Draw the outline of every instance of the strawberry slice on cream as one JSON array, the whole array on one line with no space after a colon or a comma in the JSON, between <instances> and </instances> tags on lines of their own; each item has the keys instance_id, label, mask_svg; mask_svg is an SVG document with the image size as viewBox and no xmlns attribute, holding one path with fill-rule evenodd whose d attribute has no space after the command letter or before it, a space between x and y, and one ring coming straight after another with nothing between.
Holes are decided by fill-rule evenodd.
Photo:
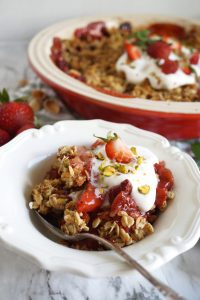
<instances>
[{"instance_id":1,"label":"strawberry slice on cream","mask_svg":"<svg viewBox=\"0 0 200 300\"><path fill-rule=\"evenodd\" d=\"M176 36L182 36L181 28L164 24L160 32L158 27L153 26L150 30L144 30L133 33L135 35L125 42L125 51L119 58L116 63L116 70L124 73L127 81L133 84L139 84L146 80L148 80L150 84L154 89L159 90L163 89L170 90L186 85L198 85L198 78L200 75L200 56L198 51L182 44L180 38L178 41ZM174 35L170 32L174 30L175 34Z\"/></svg>"}]
</instances>

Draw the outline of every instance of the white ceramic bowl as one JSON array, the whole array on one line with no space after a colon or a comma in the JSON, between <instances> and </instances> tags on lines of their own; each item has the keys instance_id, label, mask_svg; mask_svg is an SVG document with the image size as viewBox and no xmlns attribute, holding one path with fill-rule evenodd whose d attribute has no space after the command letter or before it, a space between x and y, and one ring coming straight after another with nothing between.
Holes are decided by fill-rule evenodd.
<instances>
[{"instance_id":1,"label":"white ceramic bowl","mask_svg":"<svg viewBox=\"0 0 200 300\"><path fill-rule=\"evenodd\" d=\"M166 211L160 216L155 225L155 233L134 245L125 248L125 250L148 269L152 270L164 264L176 256L194 246L200 235L200 191L199 187L200 177L199 169L190 156L171 146L166 139L156 134L148 132L126 124L118 124L97 120L89 121L61 121L52 126L48 125L38 130L32 129L22 133L6 145L0 148L0 180L1 184L0 195L0 238L6 246L18 252L23 253L44 268L51 270L63 270L88 276L104 276L121 274L125 272L130 272L130 268L111 251L95 252L83 251L71 249L59 243L51 238L40 223L34 218L34 214L28 209L28 204L32 187L43 178L50 165L58 147L62 145L76 145L89 144L94 140L93 133L103 136L110 130L117 132L127 143L145 146L155 153L160 160L164 160L175 176L175 189L176 195L175 200L170 203Z\"/></svg>"}]
</instances>

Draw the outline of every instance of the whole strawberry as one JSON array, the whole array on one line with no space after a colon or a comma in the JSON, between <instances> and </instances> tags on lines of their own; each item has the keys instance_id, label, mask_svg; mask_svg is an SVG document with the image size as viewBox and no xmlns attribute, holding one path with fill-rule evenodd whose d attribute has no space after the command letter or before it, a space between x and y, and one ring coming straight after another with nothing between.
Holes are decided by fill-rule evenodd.
<instances>
[{"instance_id":1,"label":"whole strawberry","mask_svg":"<svg viewBox=\"0 0 200 300\"><path fill-rule=\"evenodd\" d=\"M28 123L33 123L34 119L34 114L30 106L27 104L23 102L6 102L8 103L3 103L0 107L0 128L1 128L8 132L12 136L16 134L19 129Z\"/></svg>"},{"instance_id":2,"label":"whole strawberry","mask_svg":"<svg viewBox=\"0 0 200 300\"><path fill-rule=\"evenodd\" d=\"M9 133L2 129L0 129L0 146L1 146L5 144L10 140L10 136Z\"/></svg>"},{"instance_id":3,"label":"whole strawberry","mask_svg":"<svg viewBox=\"0 0 200 300\"><path fill-rule=\"evenodd\" d=\"M35 127L33 123L28 123L24 125L16 132L17 135L24 131Z\"/></svg>"}]
</instances>

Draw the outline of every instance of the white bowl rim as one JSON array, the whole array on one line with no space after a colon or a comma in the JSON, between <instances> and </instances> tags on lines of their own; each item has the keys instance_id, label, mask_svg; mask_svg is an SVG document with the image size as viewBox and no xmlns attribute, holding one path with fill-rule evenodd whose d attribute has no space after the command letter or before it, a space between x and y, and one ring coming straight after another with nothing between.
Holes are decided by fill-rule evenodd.
<instances>
[{"instance_id":1,"label":"white bowl rim","mask_svg":"<svg viewBox=\"0 0 200 300\"><path fill-rule=\"evenodd\" d=\"M34 140L36 146L40 147L42 137L52 140L52 136L56 137L65 133L66 128L71 128L76 125L79 130L83 128L99 128L105 130L112 129L119 130L127 135L134 135L148 142L154 148L158 147L160 153L164 153L181 167L191 179L191 183L186 192L192 199L195 209L192 215L185 215L185 219L190 224L186 231L183 233L181 228L177 229L182 234L171 234L161 242L158 240L156 244L152 246L152 251L141 256L137 253L139 262L144 265L147 269L152 270L164 264L179 254L193 247L200 237L200 190L198 184L200 180L200 172L196 164L188 154L182 152L175 147L170 146L169 142L163 137L157 134L140 129L130 125L113 123L100 120L78 121L60 121L53 125L47 125L38 130L34 129L27 130L15 138L6 145L0 148L0 166L14 149L21 149ZM132 271L128 267L124 267L124 263L119 260L113 255L112 251L97 252L93 252L73 250L65 247L66 257L62 256L58 257L49 250L42 249L37 245L32 240L28 242L21 236L21 232L15 232L15 229L5 212L0 212L0 239L4 245L22 254L24 254L34 262L36 262L42 267L49 270L63 270L84 276L99 277L127 273ZM135 251L135 244L124 249L130 254ZM9 156L13 164L18 162L16 158ZM184 208L176 217L180 219L184 213ZM46 237L42 236L40 240L48 244ZM53 245L53 247L64 247L63 245ZM148 245L152 244L152 240L148 240ZM91 261L97 258L97 263ZM0 199L5 198L2 196L0 191ZM186 206L185 213L189 207ZM67 257L71 260L66 261ZM25 204L24 209L26 210Z\"/></svg>"},{"instance_id":2,"label":"white bowl rim","mask_svg":"<svg viewBox=\"0 0 200 300\"><path fill-rule=\"evenodd\" d=\"M76 28L85 25L91 21L100 20L100 19L106 22L116 22L119 20L135 20L141 18L144 22L157 21L164 21L181 23L187 26L194 25L200 25L200 21L197 20L163 15L153 15L149 14L145 15L136 14L138 15L131 14L133 15L110 16L80 17L82 18L71 19L57 23L44 29L37 34L31 41L28 48L28 55L30 63L33 68L44 80L48 80L52 85L56 85L58 89L69 91L79 94L96 101L96 103L103 103L115 106L125 107L130 109L145 110L151 112L162 112L168 114L195 115L200 114L200 102L185 102L163 101L157 101L134 98L125 98L115 97L100 92L73 78L66 74L57 67L55 65L51 60L49 56L51 43L54 36L60 36L60 33L65 31L65 28L71 32Z\"/></svg>"}]
</instances>

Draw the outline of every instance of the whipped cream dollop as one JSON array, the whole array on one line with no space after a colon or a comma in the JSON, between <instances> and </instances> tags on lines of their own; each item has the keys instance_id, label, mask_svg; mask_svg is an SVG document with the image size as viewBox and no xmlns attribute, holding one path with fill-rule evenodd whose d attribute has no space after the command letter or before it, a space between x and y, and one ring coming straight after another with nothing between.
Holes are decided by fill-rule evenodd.
<instances>
[{"instance_id":1,"label":"whipped cream dollop","mask_svg":"<svg viewBox=\"0 0 200 300\"><path fill-rule=\"evenodd\" d=\"M171 74L164 74L158 64L162 65L162 60L159 61L150 57L147 53L142 52L141 57L133 61L129 62L127 52L121 55L116 63L116 67L117 71L121 71L124 72L127 81L131 83L136 84L142 83L146 79L148 79L152 87L156 89L165 89L170 90L182 86L190 84L195 84L197 80L195 76L200 76L200 62L196 65L192 65L193 70L194 68L195 73L187 74L181 69L179 68L176 72ZM179 60L179 57L172 53L171 54L170 60ZM184 48L185 54L189 55L190 51L185 47Z\"/></svg>"},{"instance_id":2,"label":"whipped cream dollop","mask_svg":"<svg viewBox=\"0 0 200 300\"><path fill-rule=\"evenodd\" d=\"M158 182L158 177L154 169L154 164L159 162L157 157L148 149L140 146L134 146L137 152L137 155L133 155L133 161L128 164L117 164L129 171L127 174L116 171L116 173L110 176L103 176L101 170L103 165L104 169L107 166L116 166L116 162L111 161L106 154L105 145L101 145L95 149L95 154L101 153L104 159L100 160L95 157L92 160L91 176L91 180L92 184L96 187L97 194L102 187L105 191L112 187L119 185L123 181L127 179L129 180L132 186L132 196L137 205L141 211L145 213L151 209L154 205L156 197L156 190ZM148 187L149 189L147 193L143 193L140 191L141 187ZM131 146L128 147L131 148Z\"/></svg>"}]
</instances>

